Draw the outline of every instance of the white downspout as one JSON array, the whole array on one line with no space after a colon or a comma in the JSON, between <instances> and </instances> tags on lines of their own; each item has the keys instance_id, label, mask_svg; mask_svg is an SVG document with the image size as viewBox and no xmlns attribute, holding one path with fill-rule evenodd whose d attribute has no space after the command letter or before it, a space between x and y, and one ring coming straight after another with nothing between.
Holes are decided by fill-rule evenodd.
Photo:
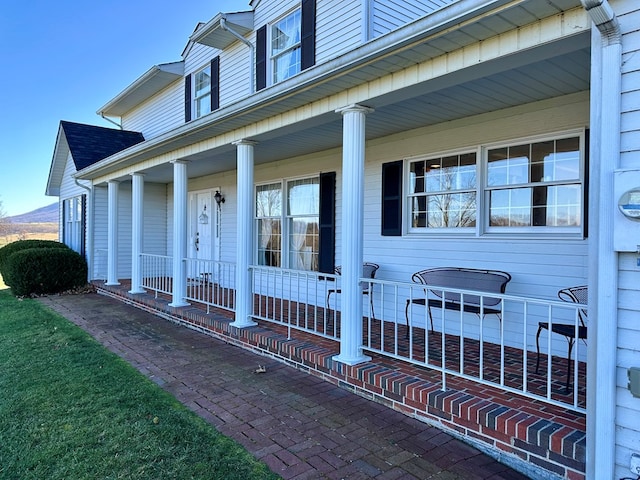
<instances>
[{"instance_id":1,"label":"white downspout","mask_svg":"<svg viewBox=\"0 0 640 480\"><path fill-rule=\"evenodd\" d=\"M226 17L222 16L220 19L220 27L224 30L230 33L239 40L250 48L250 53L249 64L250 76L250 94L255 93L255 85L254 62L254 45L241 35L230 27L228 25L226 21Z\"/></svg>"},{"instance_id":2,"label":"white downspout","mask_svg":"<svg viewBox=\"0 0 640 480\"><path fill-rule=\"evenodd\" d=\"M86 245L85 252L88 268L88 281L92 280L94 268L93 261L93 208L94 198L93 200L94 191L92 186L89 187L81 184L78 179L74 177L74 181L77 186L86 190L87 191L86 218Z\"/></svg>"},{"instance_id":3,"label":"white downspout","mask_svg":"<svg viewBox=\"0 0 640 480\"><path fill-rule=\"evenodd\" d=\"M591 104L591 147L590 212L590 225L589 258L593 260L588 276L589 290L589 343L587 355L588 372L587 377L587 443L586 478L590 480L609 479L614 478L615 466L616 365L617 361L617 321L618 255L613 246L614 171L618 168L620 156L621 77L622 51L620 27L614 12L606 0L580 0L599 32L592 31Z\"/></svg>"}]
</instances>

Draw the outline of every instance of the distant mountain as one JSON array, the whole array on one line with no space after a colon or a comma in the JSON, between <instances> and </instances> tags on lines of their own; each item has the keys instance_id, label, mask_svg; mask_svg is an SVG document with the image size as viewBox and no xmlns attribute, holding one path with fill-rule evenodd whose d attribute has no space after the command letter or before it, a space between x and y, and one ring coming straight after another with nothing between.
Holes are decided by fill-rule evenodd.
<instances>
[{"instance_id":1,"label":"distant mountain","mask_svg":"<svg viewBox=\"0 0 640 480\"><path fill-rule=\"evenodd\" d=\"M52 203L54 204L39 208L30 212L19 215L8 217L6 218L12 223L17 223L21 224L30 223L57 223L59 218L58 209L58 203Z\"/></svg>"}]
</instances>

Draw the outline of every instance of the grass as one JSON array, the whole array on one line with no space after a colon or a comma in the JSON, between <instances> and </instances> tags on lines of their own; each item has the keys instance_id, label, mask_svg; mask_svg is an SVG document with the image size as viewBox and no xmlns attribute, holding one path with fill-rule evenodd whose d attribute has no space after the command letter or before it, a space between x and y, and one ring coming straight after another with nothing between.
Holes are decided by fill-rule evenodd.
<instances>
[{"instance_id":1,"label":"grass","mask_svg":"<svg viewBox=\"0 0 640 480\"><path fill-rule=\"evenodd\" d=\"M257 461L237 443L221 434L121 359L104 348L84 331L32 299L17 300L7 289L0 292L0 479L225 479L278 479L264 464Z\"/></svg>"}]
</instances>

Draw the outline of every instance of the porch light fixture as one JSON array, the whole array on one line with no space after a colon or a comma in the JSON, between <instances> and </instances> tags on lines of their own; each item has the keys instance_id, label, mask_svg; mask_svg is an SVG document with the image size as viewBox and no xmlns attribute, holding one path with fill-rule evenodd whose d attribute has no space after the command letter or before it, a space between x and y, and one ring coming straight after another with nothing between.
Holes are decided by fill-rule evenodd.
<instances>
[{"instance_id":1,"label":"porch light fixture","mask_svg":"<svg viewBox=\"0 0 640 480\"><path fill-rule=\"evenodd\" d=\"M218 190L215 194L214 196L214 200L216 201L218 208L221 208L221 204L224 203L225 203L225 199Z\"/></svg>"}]
</instances>

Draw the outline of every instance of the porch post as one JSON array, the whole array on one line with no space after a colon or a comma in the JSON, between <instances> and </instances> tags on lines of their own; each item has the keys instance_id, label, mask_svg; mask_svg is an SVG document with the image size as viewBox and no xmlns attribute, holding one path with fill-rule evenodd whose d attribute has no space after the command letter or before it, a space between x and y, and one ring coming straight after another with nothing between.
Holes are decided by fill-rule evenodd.
<instances>
[{"instance_id":1,"label":"porch post","mask_svg":"<svg viewBox=\"0 0 640 480\"><path fill-rule=\"evenodd\" d=\"M253 186L254 164L254 146L257 142L242 139L233 143L237 148L237 238L235 320L231 325L240 328L258 325L251 318L253 300L252 283L252 276L249 268L252 262L253 240Z\"/></svg>"},{"instance_id":2,"label":"porch post","mask_svg":"<svg viewBox=\"0 0 640 480\"><path fill-rule=\"evenodd\" d=\"M111 179L108 183L108 215L107 238L108 247L107 256L107 280L105 285L120 285L117 274L118 252L118 206L119 182Z\"/></svg>"},{"instance_id":3,"label":"porch post","mask_svg":"<svg viewBox=\"0 0 640 480\"><path fill-rule=\"evenodd\" d=\"M351 105L335 111L343 115L342 197L342 285L341 334L339 355L333 359L349 365L353 365L370 360L362 351L363 318L362 307L362 295L360 287L360 279L363 267L363 227L365 136L365 116L374 109L358 105Z\"/></svg>"},{"instance_id":4,"label":"porch post","mask_svg":"<svg viewBox=\"0 0 640 480\"><path fill-rule=\"evenodd\" d=\"M132 173L132 269L131 288L129 293L134 294L144 293L145 291L142 287L142 260L141 255L143 250L144 220L144 210L143 206L144 198L144 175L140 173Z\"/></svg>"},{"instance_id":5,"label":"porch post","mask_svg":"<svg viewBox=\"0 0 640 480\"><path fill-rule=\"evenodd\" d=\"M186 291L186 268L184 259L187 255L187 206L188 202L187 183L187 161L173 161L173 173L174 181L173 204L174 208L173 213L173 278L172 301L168 306L175 307L182 307L190 304L185 301Z\"/></svg>"}]
</instances>

